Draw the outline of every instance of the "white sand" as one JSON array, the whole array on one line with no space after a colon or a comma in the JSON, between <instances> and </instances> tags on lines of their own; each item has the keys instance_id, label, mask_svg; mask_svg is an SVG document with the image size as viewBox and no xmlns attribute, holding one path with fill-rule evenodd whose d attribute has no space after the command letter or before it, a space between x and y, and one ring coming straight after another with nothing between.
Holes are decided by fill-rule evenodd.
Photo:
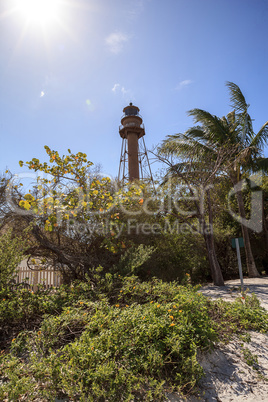
<instances>
[{"instance_id":1,"label":"white sand","mask_svg":"<svg viewBox=\"0 0 268 402\"><path fill-rule=\"evenodd\" d=\"M182 398L174 394L169 395L169 402L182 401L192 402L203 401L216 401L220 402L239 401L268 401L268 334L262 334L250 331L251 342L242 341L239 337L234 337L232 341L226 345L219 343L212 353L199 354L198 360L206 373L200 384L200 392L198 397L190 397ZM213 299L222 298L225 300L231 301L241 294L239 292L240 280L227 281L225 287L218 287L211 285L206 286L200 290L205 295ZM244 280L245 288L248 294L255 293L261 302L261 305L268 310L268 277L261 278L249 278ZM243 350L248 349L257 359L258 365L247 365Z\"/></svg>"}]
</instances>

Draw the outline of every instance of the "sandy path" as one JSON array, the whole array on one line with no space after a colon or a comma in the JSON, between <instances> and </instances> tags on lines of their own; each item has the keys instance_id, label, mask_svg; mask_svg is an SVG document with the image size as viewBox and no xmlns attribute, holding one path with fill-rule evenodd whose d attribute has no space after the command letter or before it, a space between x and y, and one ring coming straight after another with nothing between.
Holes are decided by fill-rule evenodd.
<instances>
[{"instance_id":1,"label":"sandy path","mask_svg":"<svg viewBox=\"0 0 268 402\"><path fill-rule=\"evenodd\" d=\"M223 402L236 401L251 402L268 401L268 335L250 331L249 333L251 338L249 342L242 341L239 337L234 337L232 341L226 345L224 344L219 344L212 353L199 354L198 361L204 369L205 375L200 384L200 393L198 397L194 397L182 398L174 394L169 395L169 402L182 401L192 402L203 401L211 402L214 401ZM219 287L211 285L207 285L200 290L203 294L213 299L222 298L228 301L232 301L238 296L242 294L239 292L240 280L226 281L226 287ZM254 292L260 301L262 306L268 310L268 277L260 278L248 278L244 279L245 290L249 294ZM252 366L246 364L245 353L249 356L255 356L257 363Z\"/></svg>"},{"instance_id":2,"label":"sandy path","mask_svg":"<svg viewBox=\"0 0 268 402\"><path fill-rule=\"evenodd\" d=\"M225 300L231 301L235 298L240 295L240 290L241 284L239 279L235 280L230 280L225 282L225 286L221 287L215 286L211 284L203 287L200 291L205 295L213 299L222 298ZM256 295L261 302L261 305L268 310L268 276L260 278L244 278L243 283L244 281L244 289L249 295L253 293Z\"/></svg>"}]
</instances>

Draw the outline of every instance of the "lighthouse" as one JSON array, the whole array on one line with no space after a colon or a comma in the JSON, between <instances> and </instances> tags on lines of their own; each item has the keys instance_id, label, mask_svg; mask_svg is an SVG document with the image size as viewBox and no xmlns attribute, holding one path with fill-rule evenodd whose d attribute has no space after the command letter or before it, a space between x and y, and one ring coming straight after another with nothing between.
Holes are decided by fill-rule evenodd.
<instances>
[{"instance_id":1,"label":"lighthouse","mask_svg":"<svg viewBox=\"0 0 268 402\"><path fill-rule=\"evenodd\" d=\"M118 180L124 182L129 182L148 179L153 182L149 160L144 140L145 130L142 118L139 113L139 108L131 103L123 109L123 115L121 119L121 124L119 128L119 133L122 139L122 144Z\"/></svg>"}]
</instances>

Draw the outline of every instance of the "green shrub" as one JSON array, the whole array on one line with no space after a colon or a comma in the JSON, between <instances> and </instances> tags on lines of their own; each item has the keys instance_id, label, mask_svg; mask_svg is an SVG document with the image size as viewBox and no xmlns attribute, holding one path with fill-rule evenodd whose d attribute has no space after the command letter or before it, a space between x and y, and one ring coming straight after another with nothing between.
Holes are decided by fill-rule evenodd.
<instances>
[{"instance_id":1,"label":"green shrub","mask_svg":"<svg viewBox=\"0 0 268 402\"><path fill-rule=\"evenodd\" d=\"M52 400L56 398L68 398L73 401L160 401L165 399L166 393L174 389L183 392L194 392L203 371L197 360L197 351L213 347L217 339L225 339L233 333L249 329L268 331L267 313L261 308L255 296L239 298L233 303L218 301L212 301L198 292L198 288L190 285L180 286L176 282L168 283L155 279L148 282L141 282L136 276L122 277L118 274L106 275L92 286L91 282L85 283L78 282L69 287L62 287L54 293L40 291L35 294L18 291L19 296L11 295L7 305L5 300L0 303L1 315L5 315L3 306L9 307L9 313L14 319L16 310L21 320L23 310L32 314L32 319L42 316L37 327L18 332L12 341L10 350L2 351L0 358L0 375L3 381L0 391L0 400ZM17 304L13 304L12 299L17 300Z\"/></svg>"},{"instance_id":2,"label":"green shrub","mask_svg":"<svg viewBox=\"0 0 268 402\"><path fill-rule=\"evenodd\" d=\"M164 280L168 282L175 280L181 283L186 273L189 273L193 282L196 283L204 282L211 278L208 261L206 254L205 245L202 236L197 233L191 233L179 234L172 232L174 233L164 233L153 238L154 239L147 238L143 239L153 246L155 250L150 259L143 264L142 269L138 273L142 279L146 279L154 277Z\"/></svg>"},{"instance_id":3,"label":"green shrub","mask_svg":"<svg viewBox=\"0 0 268 402\"><path fill-rule=\"evenodd\" d=\"M103 400L116 401L132 400L135 396L144 400L161 400L164 390L175 385L180 389L193 388L202 374L202 370L196 360L197 348L208 346L215 337L215 332L211 329L210 320L204 309L204 314L195 313L189 318L190 307L185 300L182 304L178 302L164 303L147 302L141 305L134 303L129 306L118 305L110 306L107 302L93 303L79 302L73 308L65 308L62 314L56 317L46 317L38 331L21 333L12 343L11 356L4 357L5 374L9 381L1 387L0 395L3 399L5 392L14 400L24 393L28 400L33 400L35 396L48 399L61 393L75 400L84 401L99 401ZM24 370L20 369L24 363ZM30 377L28 382L25 377Z\"/></svg>"},{"instance_id":4,"label":"green shrub","mask_svg":"<svg viewBox=\"0 0 268 402\"><path fill-rule=\"evenodd\" d=\"M138 245L138 246L134 245L123 254L120 259L118 263L114 266L113 271L121 274L122 275L131 275L135 274L139 271L146 261L150 260L151 255L157 250L151 246L146 246L142 244Z\"/></svg>"},{"instance_id":5,"label":"green shrub","mask_svg":"<svg viewBox=\"0 0 268 402\"><path fill-rule=\"evenodd\" d=\"M232 303L219 299L213 302L209 302L211 306L210 315L214 322L218 332L222 339L229 339L233 332L237 332L243 330L255 330L264 333L268 331L268 314L264 308L260 307L260 303L254 292L251 296L247 295L244 297L239 296Z\"/></svg>"},{"instance_id":6,"label":"green shrub","mask_svg":"<svg viewBox=\"0 0 268 402\"><path fill-rule=\"evenodd\" d=\"M0 236L0 289L5 288L13 283L15 273L19 264L25 257L24 255L26 247L26 237L27 231L24 231L21 237L13 237L11 228L8 231Z\"/></svg>"}]
</instances>

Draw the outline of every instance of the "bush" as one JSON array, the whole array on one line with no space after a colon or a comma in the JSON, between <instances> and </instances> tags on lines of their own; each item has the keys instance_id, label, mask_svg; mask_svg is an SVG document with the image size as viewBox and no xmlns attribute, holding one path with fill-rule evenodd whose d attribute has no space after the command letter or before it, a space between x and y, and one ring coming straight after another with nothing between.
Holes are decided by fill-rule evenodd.
<instances>
[{"instance_id":1,"label":"bush","mask_svg":"<svg viewBox=\"0 0 268 402\"><path fill-rule=\"evenodd\" d=\"M14 283L14 276L16 272L17 268L19 264L25 257L24 255L26 247L26 240L27 230L20 236L14 238L12 234L12 230L10 229L0 236L0 290L9 286Z\"/></svg>"},{"instance_id":2,"label":"bush","mask_svg":"<svg viewBox=\"0 0 268 402\"><path fill-rule=\"evenodd\" d=\"M182 298L169 302L156 303L152 300L141 304L134 303L130 306L119 304L111 306L106 302L96 303L81 301L67 308L57 317L46 317L38 331L21 333L12 343L11 354L3 358L2 362L5 368L5 376L9 381L1 387L0 395L3 399L7 392L9 399L18 399L21 394L31 401L36 397L52 399L61 393L75 400L84 401L124 401L136 398L143 400L162 400L164 390L175 385L180 389L193 388L203 373L196 360L197 347L207 347L215 337L215 333L211 328L205 305L194 314L193 306L199 304L202 297L189 290L193 298L188 302ZM189 319L189 311L193 312Z\"/></svg>"},{"instance_id":3,"label":"bush","mask_svg":"<svg viewBox=\"0 0 268 402\"><path fill-rule=\"evenodd\" d=\"M25 314L33 320L39 317L39 325L19 332L12 341L10 350L2 353L0 359L1 375L3 383L0 389L0 400L53 400L57 398L69 398L74 401L145 401L164 400L166 392L176 389L182 392L193 392L202 374L202 369L196 360L197 350L211 348L217 339L225 339L233 333L248 329L260 330L264 332L268 330L267 314L260 306L256 297L239 298L233 303L211 301L197 292L198 288L190 285L180 286L176 282L166 283L156 279L146 282L140 282L136 276L122 277L117 274L106 274L93 289L91 282L86 283L76 282L70 288L63 287L54 293L40 291L35 294L19 290L0 303L2 320L11 317L9 324L15 316L15 311L19 312L17 320L25 320Z\"/></svg>"},{"instance_id":4,"label":"bush","mask_svg":"<svg viewBox=\"0 0 268 402\"><path fill-rule=\"evenodd\" d=\"M150 259L143 266L143 271L138 274L144 279L155 277L169 282L175 280L181 283L186 273L189 273L193 282L196 283L205 282L211 278L208 261L206 255L205 245L202 237L197 233L175 234L177 233L168 233L154 237L156 238L151 241L156 250Z\"/></svg>"},{"instance_id":5,"label":"bush","mask_svg":"<svg viewBox=\"0 0 268 402\"><path fill-rule=\"evenodd\" d=\"M143 265L149 260L151 256L156 250L153 246L146 246L141 244L139 245L134 245L124 253L121 257L119 261L114 267L113 271L121 274L122 275L130 275L137 274Z\"/></svg>"}]
</instances>

